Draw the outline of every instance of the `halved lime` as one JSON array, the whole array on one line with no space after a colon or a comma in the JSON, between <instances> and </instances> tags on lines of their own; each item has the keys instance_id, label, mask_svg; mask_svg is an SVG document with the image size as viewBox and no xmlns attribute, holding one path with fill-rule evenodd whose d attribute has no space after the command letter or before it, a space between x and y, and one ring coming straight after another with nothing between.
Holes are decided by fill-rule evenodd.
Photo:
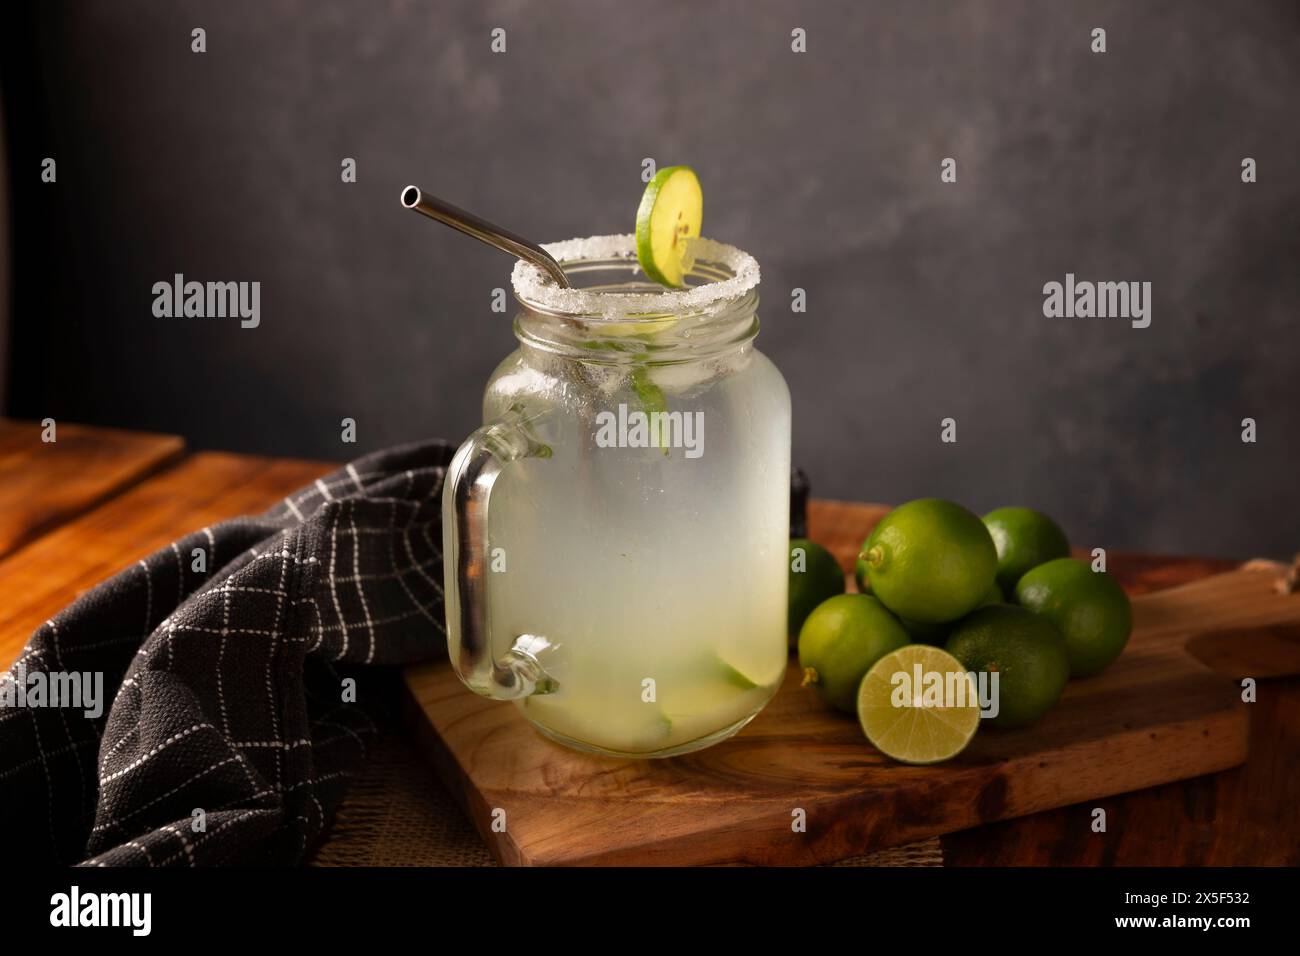
<instances>
[{"instance_id":1,"label":"halved lime","mask_svg":"<svg viewBox=\"0 0 1300 956\"><path fill-rule=\"evenodd\" d=\"M647 185L638 209L636 221L636 244L638 260L646 275L652 280L671 287L681 287L688 267L688 240L700 236L703 202L701 185L694 171L689 166L672 166L661 169Z\"/></svg>"},{"instance_id":2,"label":"halved lime","mask_svg":"<svg viewBox=\"0 0 1300 956\"><path fill-rule=\"evenodd\" d=\"M869 741L884 754L898 761L911 764L931 764L949 759L963 751L979 727L980 711L977 690L966 669L955 657L936 647L912 643L888 654L876 662L863 678L858 690L857 709L861 725Z\"/></svg>"}]
</instances>

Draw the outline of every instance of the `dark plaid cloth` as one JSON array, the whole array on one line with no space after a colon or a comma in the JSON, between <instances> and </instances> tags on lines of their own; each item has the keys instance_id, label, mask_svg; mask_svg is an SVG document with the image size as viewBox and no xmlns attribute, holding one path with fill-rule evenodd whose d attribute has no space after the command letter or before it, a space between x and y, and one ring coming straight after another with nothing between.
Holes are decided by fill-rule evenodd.
<instances>
[{"instance_id":1,"label":"dark plaid cloth","mask_svg":"<svg viewBox=\"0 0 1300 956\"><path fill-rule=\"evenodd\" d=\"M5 820L8 857L17 861L161 866L299 862L333 816L375 730L367 711L367 665L402 664L444 652L440 507L441 482L453 448L426 442L370 455L314 483L259 517L242 517L187 535L85 594L34 633L9 677L35 672L102 672L106 703L97 720L84 716L82 708L0 708L0 819ZM193 571L193 549L204 549L206 572ZM205 827L196 829L194 810L203 810ZM354 679L357 703L344 700Z\"/></svg>"}]
</instances>

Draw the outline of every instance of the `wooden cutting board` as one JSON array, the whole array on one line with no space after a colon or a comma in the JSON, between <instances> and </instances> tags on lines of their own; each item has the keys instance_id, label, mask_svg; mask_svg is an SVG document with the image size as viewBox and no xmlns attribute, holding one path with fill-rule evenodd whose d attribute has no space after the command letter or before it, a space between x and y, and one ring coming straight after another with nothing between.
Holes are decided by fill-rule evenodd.
<instances>
[{"instance_id":1,"label":"wooden cutting board","mask_svg":"<svg viewBox=\"0 0 1300 956\"><path fill-rule=\"evenodd\" d=\"M483 699L464 689L446 662L409 669L406 678L410 715L436 767L501 863L516 865L576 864L591 865L806 864L827 862L964 828L1230 768L1246 760L1249 704L1242 703L1239 677L1263 678L1300 673L1300 594L1283 596L1274 589L1276 572L1235 571L1134 599L1135 632L1121 659L1097 678L1069 683L1060 705L1033 727L1011 732L982 730L963 754L942 766L908 767L885 759L866 742L854 718L829 711L800 685L793 661L783 686L765 710L736 737L701 752L667 760L633 761L579 754L544 739L509 704ZM1079 806L1080 827L1089 826L1093 802ZM806 832L795 832L791 824L800 809L806 817ZM497 809L504 810L505 830L492 827Z\"/></svg>"}]
</instances>

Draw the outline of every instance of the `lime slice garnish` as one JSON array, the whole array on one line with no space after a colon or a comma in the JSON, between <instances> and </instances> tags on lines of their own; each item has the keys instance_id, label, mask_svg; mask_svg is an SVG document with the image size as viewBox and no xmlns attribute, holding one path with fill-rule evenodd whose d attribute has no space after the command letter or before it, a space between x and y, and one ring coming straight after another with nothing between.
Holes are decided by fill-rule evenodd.
<instances>
[{"instance_id":1,"label":"lime slice garnish","mask_svg":"<svg viewBox=\"0 0 1300 956\"><path fill-rule=\"evenodd\" d=\"M938 648L920 644L911 644L885 655L864 676L859 687L857 709L861 725L869 741L882 752L898 761L911 764L931 764L952 758L964 749L977 731L980 719L980 708L975 684L957 658Z\"/></svg>"},{"instance_id":2,"label":"lime slice garnish","mask_svg":"<svg viewBox=\"0 0 1300 956\"><path fill-rule=\"evenodd\" d=\"M689 240L700 236L703 202L701 185L694 171L689 166L672 166L661 169L647 185L637 212L636 227L636 243L638 260L646 275L652 280L671 287L681 287L688 267Z\"/></svg>"}]
</instances>

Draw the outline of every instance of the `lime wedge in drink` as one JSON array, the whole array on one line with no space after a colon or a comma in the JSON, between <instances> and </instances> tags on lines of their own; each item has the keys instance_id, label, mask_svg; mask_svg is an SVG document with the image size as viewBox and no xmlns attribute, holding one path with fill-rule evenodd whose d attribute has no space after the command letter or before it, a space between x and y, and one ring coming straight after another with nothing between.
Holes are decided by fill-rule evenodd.
<instances>
[{"instance_id":1,"label":"lime wedge in drink","mask_svg":"<svg viewBox=\"0 0 1300 956\"><path fill-rule=\"evenodd\" d=\"M674 742L685 742L711 733L731 722L741 720L752 712L760 701L770 694L776 676L766 684L762 684L742 667L734 665L716 653L710 653L677 677L660 683L659 692L665 716L670 720Z\"/></svg>"},{"instance_id":2,"label":"lime wedge in drink","mask_svg":"<svg viewBox=\"0 0 1300 956\"><path fill-rule=\"evenodd\" d=\"M665 714L675 722L679 716L705 714L729 707L730 703L754 693L766 693L779 676L775 674L765 685L743 669L729 662L714 651L682 673L679 678L660 685L660 692L665 703Z\"/></svg>"},{"instance_id":3,"label":"lime wedge in drink","mask_svg":"<svg viewBox=\"0 0 1300 956\"><path fill-rule=\"evenodd\" d=\"M751 690L757 688L759 684L720 656L716 656L716 662L719 676L724 684L742 690Z\"/></svg>"},{"instance_id":4,"label":"lime wedge in drink","mask_svg":"<svg viewBox=\"0 0 1300 956\"><path fill-rule=\"evenodd\" d=\"M647 185L637 212L636 225L636 244L638 260L644 272L652 280L671 287L681 287L690 263L690 240L700 235L703 203L701 185L694 171L689 166L672 166L661 169Z\"/></svg>"},{"instance_id":5,"label":"lime wedge in drink","mask_svg":"<svg viewBox=\"0 0 1300 956\"><path fill-rule=\"evenodd\" d=\"M638 695L627 705L620 705L607 693L581 695L562 700L553 695L530 696L517 702L527 716L553 732L576 741L603 749L626 753L647 753L662 750L674 733L674 722L659 702L641 700Z\"/></svg>"},{"instance_id":6,"label":"lime wedge in drink","mask_svg":"<svg viewBox=\"0 0 1300 956\"><path fill-rule=\"evenodd\" d=\"M882 752L898 761L910 764L931 764L946 760L960 753L974 736L980 722L980 710L975 684L957 659L940 648L921 644L909 644L884 656L873 665L863 678L858 690L857 709L861 725L869 741Z\"/></svg>"}]
</instances>

